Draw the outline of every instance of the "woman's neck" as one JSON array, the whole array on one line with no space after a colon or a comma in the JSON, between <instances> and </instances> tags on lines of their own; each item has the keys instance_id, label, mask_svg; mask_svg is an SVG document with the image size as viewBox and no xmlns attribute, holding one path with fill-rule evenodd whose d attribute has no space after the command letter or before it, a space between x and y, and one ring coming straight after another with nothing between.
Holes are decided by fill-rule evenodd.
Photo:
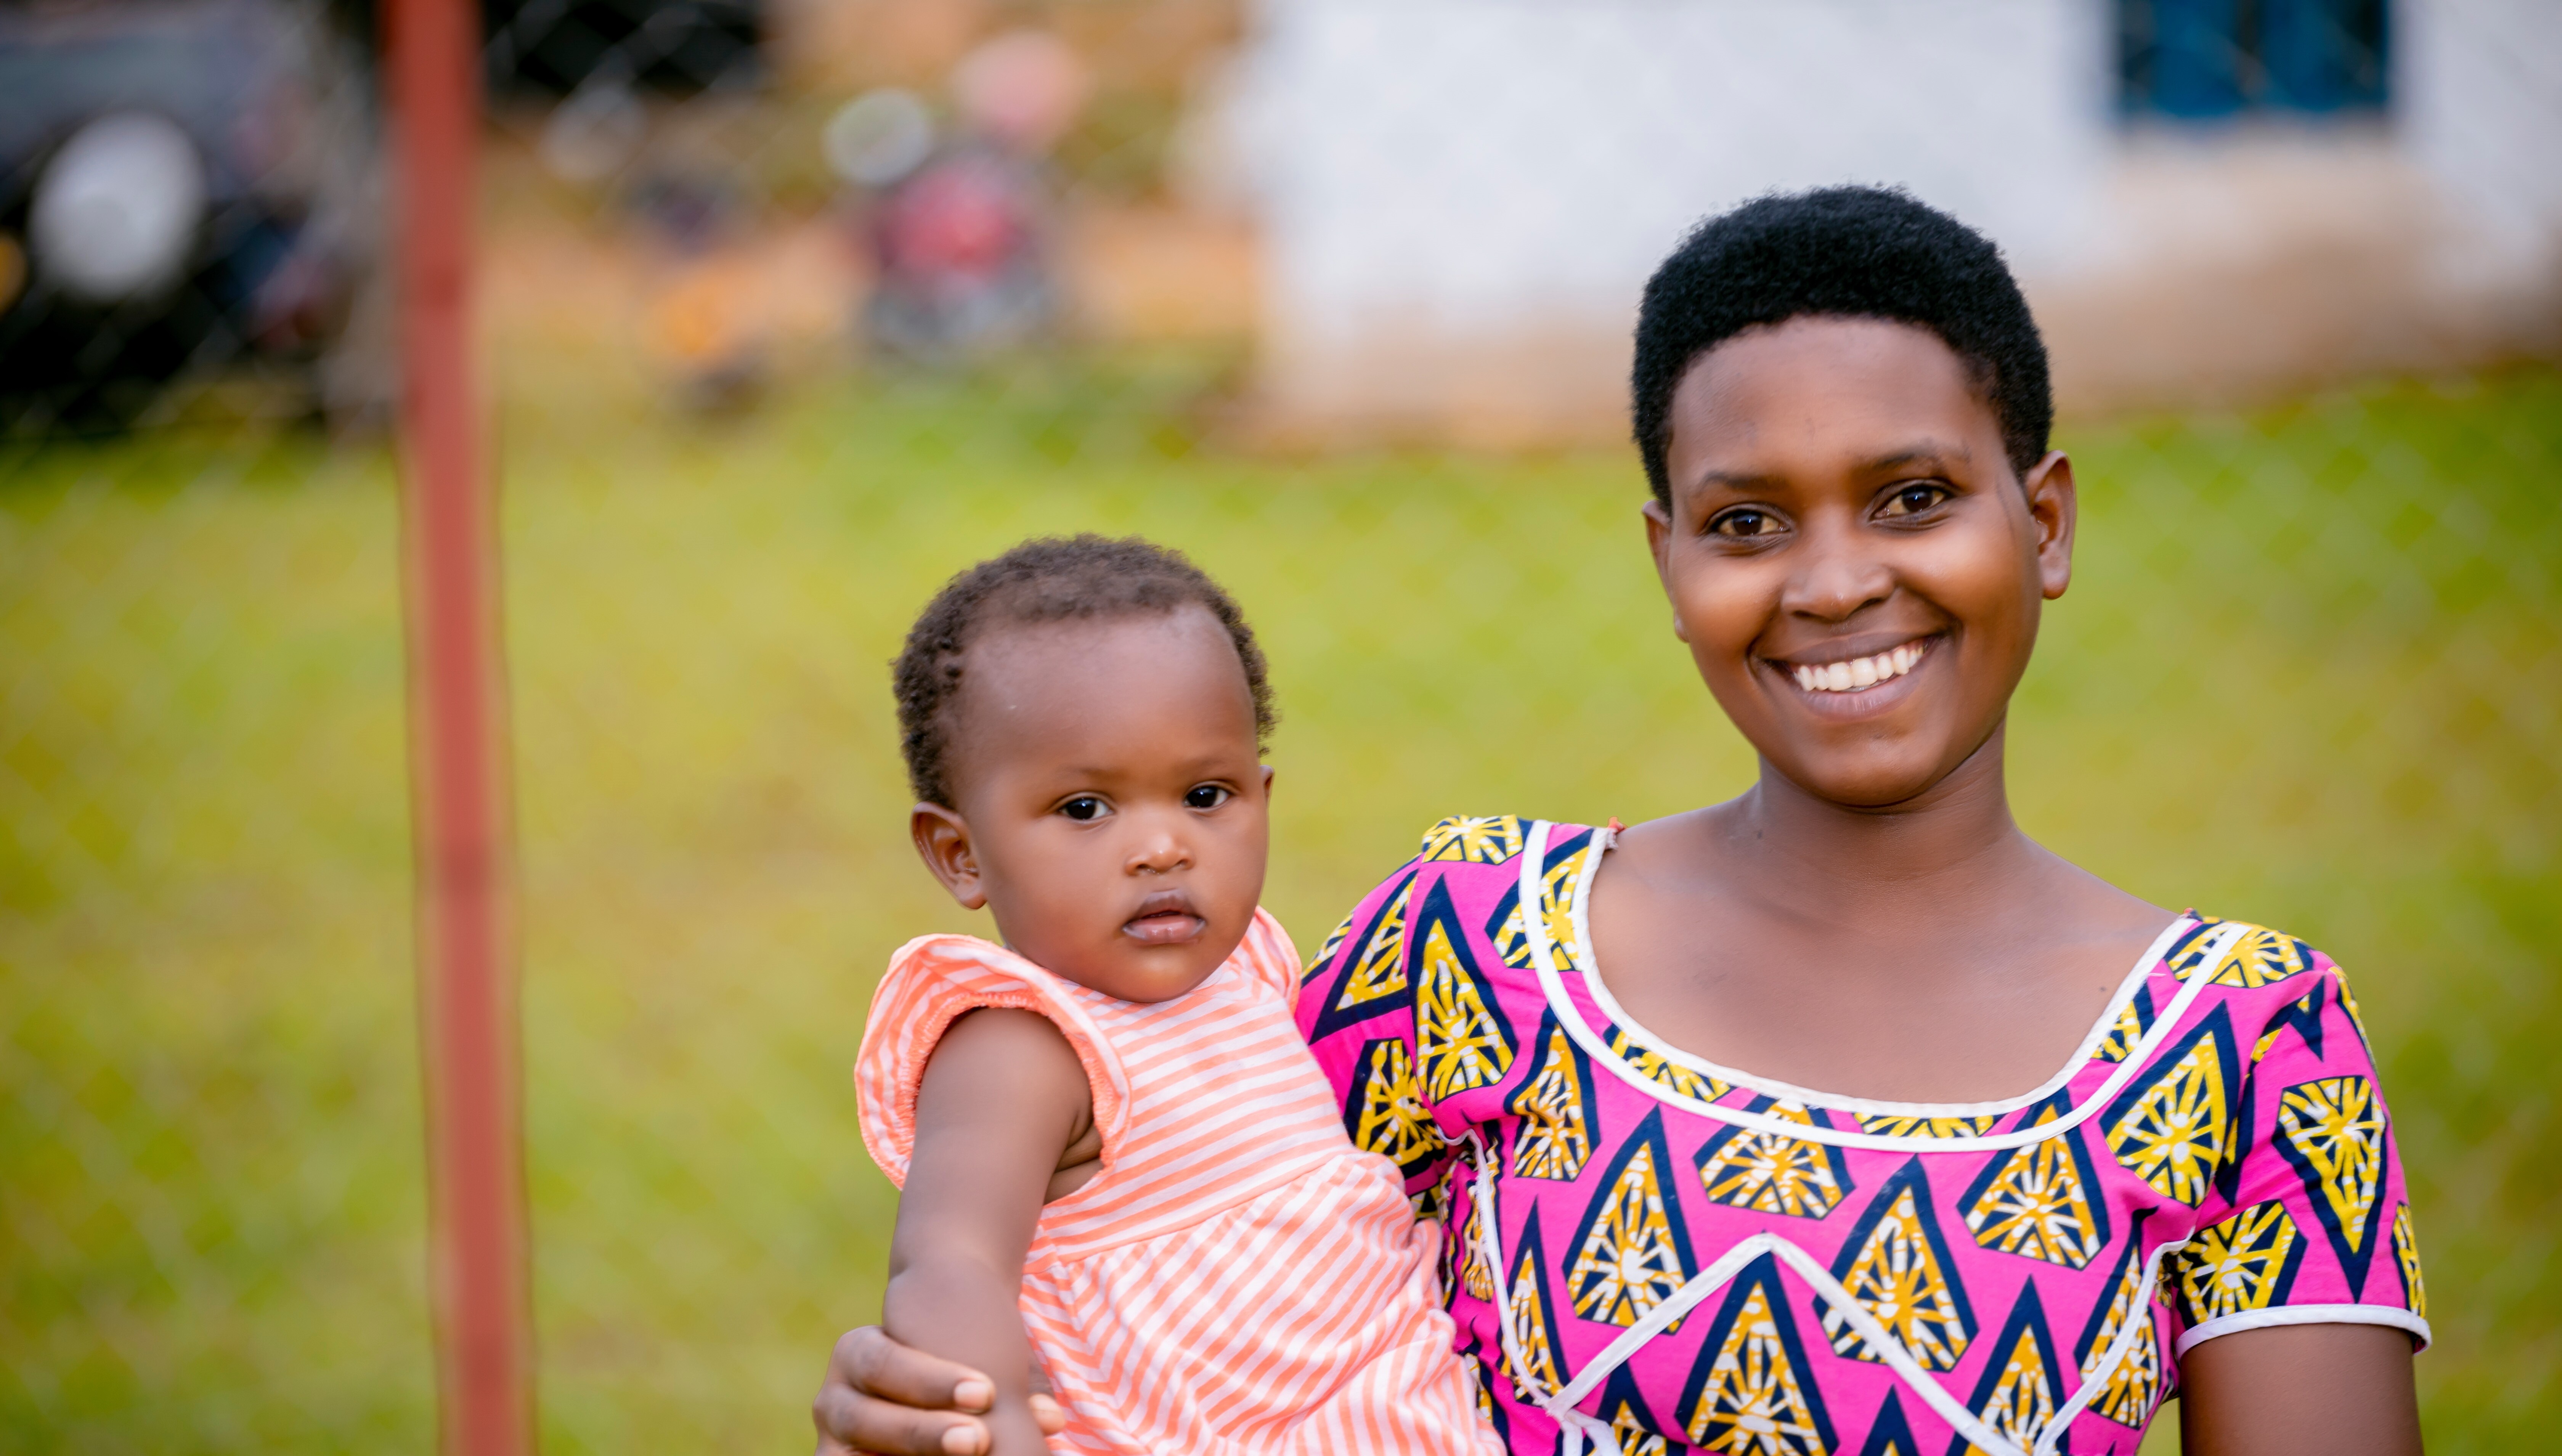
<instances>
[{"instance_id":1,"label":"woman's neck","mask_svg":"<svg viewBox=\"0 0 2562 1456\"><path fill-rule=\"evenodd\" d=\"M1865 920L1880 913L1945 915L2000 891L2017 892L2021 872L2052 858L2021 832L2008 808L2003 768L2003 729L1999 728L1954 770L1920 796L1884 807L1849 806L1811 796L1764 761L1757 785L1713 817L1731 873L1771 903L1810 913Z\"/></svg>"}]
</instances>

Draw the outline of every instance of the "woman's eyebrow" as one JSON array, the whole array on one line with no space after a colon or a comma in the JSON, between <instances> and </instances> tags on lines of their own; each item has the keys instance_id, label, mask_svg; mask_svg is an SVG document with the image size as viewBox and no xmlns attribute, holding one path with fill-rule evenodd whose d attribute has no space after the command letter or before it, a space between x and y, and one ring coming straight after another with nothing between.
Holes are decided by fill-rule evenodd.
<instances>
[{"instance_id":1,"label":"woman's eyebrow","mask_svg":"<svg viewBox=\"0 0 2562 1456\"><path fill-rule=\"evenodd\" d=\"M1964 445L1946 445L1930 442L1922 442L1870 458L1860 466L1860 473L1871 474L1917 466L1939 467L1952 463L1963 465L1971 463L1971 453Z\"/></svg>"},{"instance_id":2,"label":"woman's eyebrow","mask_svg":"<svg viewBox=\"0 0 2562 1456\"><path fill-rule=\"evenodd\" d=\"M1694 486L1701 488L1721 488L1743 493L1755 493L1769 487L1784 484L1784 477L1760 472L1708 470L1694 477Z\"/></svg>"}]
</instances>

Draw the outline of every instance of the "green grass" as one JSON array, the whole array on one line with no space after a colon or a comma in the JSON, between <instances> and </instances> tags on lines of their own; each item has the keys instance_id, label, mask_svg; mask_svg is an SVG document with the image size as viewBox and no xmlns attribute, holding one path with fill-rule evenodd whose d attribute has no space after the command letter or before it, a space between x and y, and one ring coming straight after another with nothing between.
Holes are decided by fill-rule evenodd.
<instances>
[{"instance_id":1,"label":"green grass","mask_svg":"<svg viewBox=\"0 0 2562 1456\"><path fill-rule=\"evenodd\" d=\"M1634 463L1621 456L1245 461L1192 446L1177 376L1071 370L983 385L815 388L729 426L693 425L519 381L503 426L532 1172L546 1446L556 1452L805 1450L806 1407L830 1336L875 1311L891 1196L856 1142L848 1071L871 979L899 939L965 924L910 859L883 666L911 613L950 571L1037 530L1140 531L1187 548L1234 589L1266 639L1283 708L1272 905L1307 945L1446 812L1640 819L1738 791L1751 760L1689 673L1640 553ZM0 457L0 1446L19 1451L426 1449L430 1439L394 511L386 463L289 440L208 434ZM2339 393L2277 411L2067 431L2087 491L2081 569L2018 701L2013 782L2023 819L2054 846L2147 897L2285 925L2334 953L2357 979L2414 1182L2440 1344L2420 1365L2439 1452L2524 1449L2562 1412L2550 1212L2562 1199L2551 1047L2562 1038L2562 375L2540 371Z\"/></svg>"}]
</instances>

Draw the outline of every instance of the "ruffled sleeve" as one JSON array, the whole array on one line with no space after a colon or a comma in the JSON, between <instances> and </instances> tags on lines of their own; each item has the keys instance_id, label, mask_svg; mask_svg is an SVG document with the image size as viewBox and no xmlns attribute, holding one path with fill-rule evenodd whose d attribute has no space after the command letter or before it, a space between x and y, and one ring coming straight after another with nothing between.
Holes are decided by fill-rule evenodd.
<instances>
[{"instance_id":1,"label":"ruffled sleeve","mask_svg":"<svg viewBox=\"0 0 2562 1456\"><path fill-rule=\"evenodd\" d=\"M2177 1354L2222 1335L2276 1325L2361 1323L2399 1327L2425 1347L2430 1333L2408 1193L2376 1067L2345 979L2330 959L2292 939L2256 928L2233 957L2245 984L2273 970L2273 984L2232 1000L2238 1031L2253 1038L2235 1049L2250 1058L2236 1119L2234 1155L2219 1169L2197 1232L2164 1269L2162 1293L2171 1313Z\"/></svg>"},{"instance_id":2,"label":"ruffled sleeve","mask_svg":"<svg viewBox=\"0 0 2562 1456\"><path fill-rule=\"evenodd\" d=\"M1249 929L1232 961L1242 973L1282 1001L1284 1005L1295 1005L1300 980L1300 967L1295 944L1275 917L1258 906Z\"/></svg>"},{"instance_id":3,"label":"ruffled sleeve","mask_svg":"<svg viewBox=\"0 0 2562 1456\"><path fill-rule=\"evenodd\" d=\"M1129 1085L1126 1072L1102 1032L1062 981L1004 948L975 937L948 934L920 937L895 953L873 999L855 1068L861 1134L868 1152L894 1183L903 1185L914 1144L916 1095L929 1057L949 1024L967 1011L990 1006L1033 1010L1055 1023L1083 1064L1091 1089L1105 1168L1117 1161L1126 1124Z\"/></svg>"}]
</instances>

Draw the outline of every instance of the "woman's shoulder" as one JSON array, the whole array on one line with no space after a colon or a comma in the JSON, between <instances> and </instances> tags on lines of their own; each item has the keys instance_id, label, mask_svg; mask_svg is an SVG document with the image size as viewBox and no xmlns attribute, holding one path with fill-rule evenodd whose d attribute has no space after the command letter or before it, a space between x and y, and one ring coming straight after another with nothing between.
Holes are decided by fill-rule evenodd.
<instances>
[{"instance_id":1,"label":"woman's shoulder","mask_svg":"<svg viewBox=\"0 0 2562 1456\"><path fill-rule=\"evenodd\" d=\"M2216 1043L2239 1074L2273 1060L2288 1068L2303 1062L2372 1064L2366 1026L2346 974L2330 956L2282 929L2190 911L2172 928L2176 938L2153 966L2143 1000L2168 1012L2178 1005L2176 1033L2164 1039L2164 1050Z\"/></svg>"},{"instance_id":2,"label":"woman's shoulder","mask_svg":"<svg viewBox=\"0 0 2562 1456\"><path fill-rule=\"evenodd\" d=\"M1603 839L1606 829L1516 815L1445 816L1423 831L1413 854L1378 881L1329 934L1306 971L1311 982L1332 969L1387 965L1429 939L1413 930L1428 920L1456 945L1501 941L1525 877L1524 855L1537 843L1546 898L1561 900L1577 879L1576 867Z\"/></svg>"}]
</instances>

